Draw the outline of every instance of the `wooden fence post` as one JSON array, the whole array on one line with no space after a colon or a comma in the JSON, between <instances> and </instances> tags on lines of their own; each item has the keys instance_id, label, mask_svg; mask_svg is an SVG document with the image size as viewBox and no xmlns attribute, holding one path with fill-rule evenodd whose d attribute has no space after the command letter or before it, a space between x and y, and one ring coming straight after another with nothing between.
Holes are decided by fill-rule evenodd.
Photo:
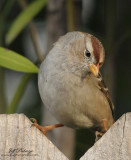
<instances>
[{"instance_id":1,"label":"wooden fence post","mask_svg":"<svg viewBox=\"0 0 131 160\"><path fill-rule=\"evenodd\" d=\"M69 159L65 157L63 153L62 153L55 147L53 143L52 143L35 127L31 127L31 121L23 114L12 114L8 115L4 114L2 115L1 113L0 118L0 160L24 160L67 160Z\"/></svg>"},{"instance_id":2,"label":"wooden fence post","mask_svg":"<svg viewBox=\"0 0 131 160\"><path fill-rule=\"evenodd\" d=\"M131 113L126 113L128 114L125 114L119 119L117 121L100 140L95 143L93 147L90 148L80 160L131 160Z\"/></svg>"},{"instance_id":3,"label":"wooden fence post","mask_svg":"<svg viewBox=\"0 0 131 160\"><path fill-rule=\"evenodd\" d=\"M21 114L12 114L8 115L4 114L0 114L0 160L55 160L68 160L68 158L60 151L55 147L53 143L48 140L37 128L33 127L31 127L31 122L25 115ZM131 113L127 113L122 116L106 133L101 139L94 144L94 146L89 149L80 159L81 160L131 160Z\"/></svg>"}]
</instances>

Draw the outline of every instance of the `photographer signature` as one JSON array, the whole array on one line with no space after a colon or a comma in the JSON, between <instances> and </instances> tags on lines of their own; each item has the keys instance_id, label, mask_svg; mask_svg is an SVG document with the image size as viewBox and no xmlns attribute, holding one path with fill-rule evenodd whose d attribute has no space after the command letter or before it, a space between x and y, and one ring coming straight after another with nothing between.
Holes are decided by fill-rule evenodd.
<instances>
[{"instance_id":1,"label":"photographer signature","mask_svg":"<svg viewBox=\"0 0 131 160\"><path fill-rule=\"evenodd\" d=\"M8 154L3 154L0 156L11 156L9 157L14 156L38 156L38 154L33 154L33 150L29 150L24 148L10 148L8 152L6 153Z\"/></svg>"}]
</instances>

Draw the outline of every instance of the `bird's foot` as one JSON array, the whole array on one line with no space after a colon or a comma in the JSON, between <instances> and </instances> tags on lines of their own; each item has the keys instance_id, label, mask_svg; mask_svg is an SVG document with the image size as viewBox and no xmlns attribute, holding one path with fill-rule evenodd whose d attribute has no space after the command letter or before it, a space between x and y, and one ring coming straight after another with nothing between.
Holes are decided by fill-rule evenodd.
<instances>
[{"instance_id":1,"label":"bird's foot","mask_svg":"<svg viewBox=\"0 0 131 160\"><path fill-rule=\"evenodd\" d=\"M53 128L63 127L64 125L59 123L59 124L52 125L46 126L42 126L38 125L37 120L33 118L30 118L30 120L34 123L30 126L36 126L34 127L38 128L45 136L48 130L50 130L55 129Z\"/></svg>"},{"instance_id":2,"label":"bird's foot","mask_svg":"<svg viewBox=\"0 0 131 160\"><path fill-rule=\"evenodd\" d=\"M108 129L107 124L107 120L106 119L102 119L102 121L104 128L104 132L100 132L96 131L95 133L96 137L95 141L98 141L104 134Z\"/></svg>"},{"instance_id":3,"label":"bird's foot","mask_svg":"<svg viewBox=\"0 0 131 160\"><path fill-rule=\"evenodd\" d=\"M97 131L95 133L96 137L95 142L96 142L105 134Z\"/></svg>"}]
</instances>

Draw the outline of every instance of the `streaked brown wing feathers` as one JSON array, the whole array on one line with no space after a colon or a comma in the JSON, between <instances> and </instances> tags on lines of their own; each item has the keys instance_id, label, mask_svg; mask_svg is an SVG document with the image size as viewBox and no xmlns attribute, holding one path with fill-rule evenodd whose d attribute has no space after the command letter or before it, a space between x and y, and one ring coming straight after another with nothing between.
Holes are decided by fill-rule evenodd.
<instances>
[{"instance_id":1,"label":"streaked brown wing feathers","mask_svg":"<svg viewBox=\"0 0 131 160\"><path fill-rule=\"evenodd\" d=\"M100 90L105 96L108 102L113 116L114 116L114 106L110 95L109 91L104 82L100 73L99 74L97 77L99 81L98 84Z\"/></svg>"}]
</instances>

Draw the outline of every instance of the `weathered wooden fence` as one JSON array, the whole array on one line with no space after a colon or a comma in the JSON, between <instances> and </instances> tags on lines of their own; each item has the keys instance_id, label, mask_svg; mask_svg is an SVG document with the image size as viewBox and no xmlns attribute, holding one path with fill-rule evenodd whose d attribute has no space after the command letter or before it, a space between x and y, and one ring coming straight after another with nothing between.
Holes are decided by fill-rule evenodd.
<instances>
[{"instance_id":1,"label":"weathered wooden fence","mask_svg":"<svg viewBox=\"0 0 131 160\"><path fill-rule=\"evenodd\" d=\"M0 117L0 160L68 160L68 158L51 143L37 128L33 127L31 127L31 122L25 115L21 114L10 114L12 115L1 114ZM89 149L80 159L81 160L131 160L131 113L127 113L122 116L108 131L99 141L94 144L94 146Z\"/></svg>"}]
</instances>

